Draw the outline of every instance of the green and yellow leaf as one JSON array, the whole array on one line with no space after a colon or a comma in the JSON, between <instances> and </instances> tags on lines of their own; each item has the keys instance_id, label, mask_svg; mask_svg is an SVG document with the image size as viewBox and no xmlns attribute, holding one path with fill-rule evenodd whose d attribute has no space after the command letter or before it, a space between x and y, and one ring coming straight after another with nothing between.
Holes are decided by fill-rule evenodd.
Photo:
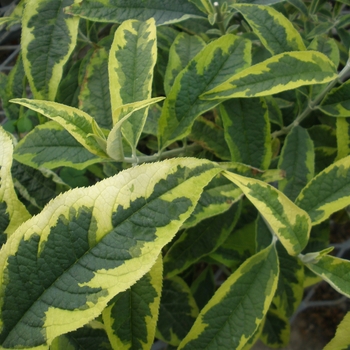
<instances>
[{"instance_id":1,"label":"green and yellow leaf","mask_svg":"<svg viewBox=\"0 0 350 350\"><path fill-rule=\"evenodd\" d=\"M1 126L0 129L0 146L1 150L0 155L0 246L4 244L10 236L20 225L31 217L24 205L18 200L14 187L11 172L13 148L12 141L11 139Z\"/></svg>"},{"instance_id":2,"label":"green and yellow leaf","mask_svg":"<svg viewBox=\"0 0 350 350\"><path fill-rule=\"evenodd\" d=\"M332 256L320 254L318 257L309 263L304 263L309 269L331 285L335 290L349 298L350 296L350 261ZM324 252L327 253L327 251Z\"/></svg>"},{"instance_id":3,"label":"green and yellow leaf","mask_svg":"<svg viewBox=\"0 0 350 350\"><path fill-rule=\"evenodd\" d=\"M249 24L264 46L269 50L272 55L274 55L289 51L302 51L307 50L299 33L288 19L283 15L272 7L268 6L252 4L234 4L233 7L240 12Z\"/></svg>"},{"instance_id":4,"label":"green and yellow leaf","mask_svg":"<svg viewBox=\"0 0 350 350\"><path fill-rule=\"evenodd\" d=\"M225 281L199 315L191 330L181 343L179 349L191 349L195 350L202 349L242 349L247 342L254 334L260 324L263 320L267 312L277 287L277 283L279 272L278 259L274 244L248 259Z\"/></svg>"},{"instance_id":5,"label":"green and yellow leaf","mask_svg":"<svg viewBox=\"0 0 350 350\"><path fill-rule=\"evenodd\" d=\"M181 139L189 134L194 121L196 117L218 104L217 101L208 101L200 100L199 96L225 81L227 77L240 71L250 65L251 60L250 56L251 42L231 34L227 34L218 39L213 41L200 51L177 76L164 104L162 114L159 121L159 141L160 149L163 149L175 141Z\"/></svg>"},{"instance_id":6,"label":"green and yellow leaf","mask_svg":"<svg viewBox=\"0 0 350 350\"><path fill-rule=\"evenodd\" d=\"M117 122L109 133L106 142L106 150L108 155L115 160L120 161L124 160L124 153L122 139L121 129L125 122L136 113L144 108L161 101L165 98L163 97L149 98L151 99L135 102L121 106L115 110L115 113L122 115L122 119ZM136 160L137 153L135 147L132 150L132 155Z\"/></svg>"},{"instance_id":7,"label":"green and yellow leaf","mask_svg":"<svg viewBox=\"0 0 350 350\"><path fill-rule=\"evenodd\" d=\"M79 18L67 15L63 12L63 8L72 4L77 0L27 0L23 13L22 28L23 29L21 42L24 67L34 98L53 101L56 95L58 86L62 76L63 68L75 46L78 30Z\"/></svg>"},{"instance_id":8,"label":"green and yellow leaf","mask_svg":"<svg viewBox=\"0 0 350 350\"><path fill-rule=\"evenodd\" d=\"M154 19L152 18L145 22L141 22L136 20L128 20L121 24L116 31L111 49L109 55L109 61L108 65L113 124L115 124L122 119L125 115L120 107L131 103L150 99L152 90L153 72L157 57L156 34L156 28ZM122 133L134 151L145 123L148 112L148 108L145 109L135 112L132 117L124 122L122 128Z\"/></svg>"},{"instance_id":9,"label":"green and yellow leaf","mask_svg":"<svg viewBox=\"0 0 350 350\"><path fill-rule=\"evenodd\" d=\"M205 100L214 100L227 99L241 97L251 97L266 96L288 90L294 89L304 85L320 84L328 82L337 78L337 71L335 66L324 54L313 51L304 51L302 52L288 52L276 55L264 61L242 71L234 75L225 82L202 95L201 98Z\"/></svg>"},{"instance_id":10,"label":"green and yellow leaf","mask_svg":"<svg viewBox=\"0 0 350 350\"><path fill-rule=\"evenodd\" d=\"M172 160L130 168L91 187L74 189L59 196L50 202L40 213L24 223L12 234L0 253L0 291L2 298L0 318L2 326L0 336L0 344L8 349L39 347L50 343L58 336L78 328L97 317L115 295L126 290L150 270L154 264L163 246L170 242L178 230L193 210L205 185L221 170L209 161L190 158L179 158Z\"/></svg>"},{"instance_id":11,"label":"green and yellow leaf","mask_svg":"<svg viewBox=\"0 0 350 350\"><path fill-rule=\"evenodd\" d=\"M174 83L176 77L180 72L180 71L186 67L190 60L194 58L206 45L204 41L201 37L194 35L190 35L185 32L182 32L178 34L170 48L168 64L166 70L164 78L164 88L166 95L168 95Z\"/></svg>"},{"instance_id":12,"label":"green and yellow leaf","mask_svg":"<svg viewBox=\"0 0 350 350\"><path fill-rule=\"evenodd\" d=\"M157 25L169 24L179 22L194 17L203 17L203 13L193 4L186 0L179 0L175 1L171 0L155 0L146 2L142 0L129 0L126 2L123 0L83 0L65 9L67 13L94 21L118 23L131 19L145 21L151 18L154 18Z\"/></svg>"},{"instance_id":13,"label":"green and yellow leaf","mask_svg":"<svg viewBox=\"0 0 350 350\"><path fill-rule=\"evenodd\" d=\"M317 51L322 53L329 57L332 62L337 66L339 65L340 56L339 53L339 49L337 45L337 43L335 39L324 36L316 36L310 44L307 49Z\"/></svg>"},{"instance_id":14,"label":"green and yellow leaf","mask_svg":"<svg viewBox=\"0 0 350 350\"><path fill-rule=\"evenodd\" d=\"M189 138L193 141L201 145L205 149L212 153L219 158L223 160L230 160L231 158L229 149L224 137L224 129L220 126L213 122L199 115L196 119L193 124Z\"/></svg>"},{"instance_id":15,"label":"green and yellow leaf","mask_svg":"<svg viewBox=\"0 0 350 350\"><path fill-rule=\"evenodd\" d=\"M271 148L270 124L266 104L263 98L247 99L233 99L222 104L220 109L223 122L225 139L229 147L231 155L231 161L246 164L259 169L267 169L270 165L272 153Z\"/></svg>"},{"instance_id":16,"label":"green and yellow leaf","mask_svg":"<svg viewBox=\"0 0 350 350\"><path fill-rule=\"evenodd\" d=\"M226 239L233 229L239 217L241 208L241 203L239 202L232 205L230 209L223 213L202 221L199 224L184 231L181 235L171 247L164 258L164 273L166 277L171 277L177 275L185 270L200 259L216 250Z\"/></svg>"},{"instance_id":17,"label":"green and yellow leaf","mask_svg":"<svg viewBox=\"0 0 350 350\"><path fill-rule=\"evenodd\" d=\"M281 244L277 244L277 249L280 265L280 276L277 290L273 302L279 311L280 315L285 317L286 320L292 316L297 309L302 299L304 291L304 267L299 259L288 254Z\"/></svg>"},{"instance_id":18,"label":"green and yellow leaf","mask_svg":"<svg viewBox=\"0 0 350 350\"><path fill-rule=\"evenodd\" d=\"M337 159L341 159L349 155L350 155L350 117L347 118L339 117L337 118L336 119L336 127L337 149Z\"/></svg>"},{"instance_id":19,"label":"green and yellow leaf","mask_svg":"<svg viewBox=\"0 0 350 350\"><path fill-rule=\"evenodd\" d=\"M338 117L350 117L350 81L344 83L339 87L335 88L328 93L318 108L323 112L331 116Z\"/></svg>"},{"instance_id":20,"label":"green and yellow leaf","mask_svg":"<svg viewBox=\"0 0 350 350\"><path fill-rule=\"evenodd\" d=\"M295 204L308 213L311 219L312 225L316 225L327 219L331 214L345 207L350 204L350 156L348 156L339 160L322 171L307 184L296 199Z\"/></svg>"},{"instance_id":21,"label":"green and yellow leaf","mask_svg":"<svg viewBox=\"0 0 350 350\"><path fill-rule=\"evenodd\" d=\"M102 314L104 324L111 344L114 349L124 350L133 349L150 349L153 343L158 315L162 285L162 259L160 255L155 264L148 273L147 273L139 280L127 290L116 295Z\"/></svg>"},{"instance_id":22,"label":"green and yellow leaf","mask_svg":"<svg viewBox=\"0 0 350 350\"><path fill-rule=\"evenodd\" d=\"M84 147L60 125L53 121L50 121L42 125L37 126L18 143L14 151L14 159L22 163L37 169L43 167L50 169L54 169L63 166L71 167L77 169L83 169L92 164L104 161L105 158L101 158L91 153Z\"/></svg>"},{"instance_id":23,"label":"green and yellow leaf","mask_svg":"<svg viewBox=\"0 0 350 350\"><path fill-rule=\"evenodd\" d=\"M226 171L224 175L239 187L242 191L253 204L257 208L290 255L298 255L305 247L308 241L311 227L311 223L308 214L293 203L282 193L267 183L235 174Z\"/></svg>"},{"instance_id":24,"label":"green and yellow leaf","mask_svg":"<svg viewBox=\"0 0 350 350\"><path fill-rule=\"evenodd\" d=\"M95 50L92 55L91 55L85 68L85 72L78 97L79 101L79 108L87 113L94 118L97 123L103 128L110 129L112 125L111 100L107 82L108 82L108 53L106 49L102 47Z\"/></svg>"},{"instance_id":25,"label":"green and yellow leaf","mask_svg":"<svg viewBox=\"0 0 350 350\"><path fill-rule=\"evenodd\" d=\"M90 152L100 157L107 157L105 151L92 135L97 135L95 136L100 137L104 134L93 118L86 113L78 109L60 104L55 102L35 100L25 99L15 99L11 101L17 103L35 111L58 123L63 127L83 146Z\"/></svg>"},{"instance_id":26,"label":"green and yellow leaf","mask_svg":"<svg viewBox=\"0 0 350 350\"><path fill-rule=\"evenodd\" d=\"M113 349L109 342L107 334L103 328L97 328L90 326L94 321L89 324L77 330L61 336L57 337L52 343L49 348L49 350L82 350L80 349L89 350L111 350ZM100 325L103 327L103 324Z\"/></svg>"},{"instance_id":27,"label":"green and yellow leaf","mask_svg":"<svg viewBox=\"0 0 350 350\"><path fill-rule=\"evenodd\" d=\"M287 346L289 342L290 338L290 326L288 318L277 310L271 308L267 313L264 325L260 339L262 340L262 342L270 348L282 348Z\"/></svg>"},{"instance_id":28,"label":"green and yellow leaf","mask_svg":"<svg viewBox=\"0 0 350 350\"><path fill-rule=\"evenodd\" d=\"M205 187L197 204L189 219L185 222L182 228L188 228L196 225L203 220L218 215L227 211L233 204L241 199L243 195L241 190L225 177L219 174Z\"/></svg>"},{"instance_id":29,"label":"green and yellow leaf","mask_svg":"<svg viewBox=\"0 0 350 350\"><path fill-rule=\"evenodd\" d=\"M159 312L159 316L156 333L156 337L174 346L178 346L191 328L198 315L198 308L192 294L190 289L183 279L177 276L163 280L163 286Z\"/></svg>"}]
</instances>

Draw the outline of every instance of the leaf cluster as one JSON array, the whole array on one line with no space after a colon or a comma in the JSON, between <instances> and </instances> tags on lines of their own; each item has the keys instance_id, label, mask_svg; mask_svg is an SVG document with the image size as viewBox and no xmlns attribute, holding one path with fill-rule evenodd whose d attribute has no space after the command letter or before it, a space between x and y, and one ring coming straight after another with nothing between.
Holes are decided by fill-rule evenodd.
<instances>
[{"instance_id":1,"label":"leaf cluster","mask_svg":"<svg viewBox=\"0 0 350 350\"><path fill-rule=\"evenodd\" d=\"M290 318L296 311L302 299L304 288L323 280L345 296L350 297L350 262L332 253L333 247L329 243L331 218L347 217L350 203L350 45L348 0L304 2L300 0L215 1L205 0L22 0L0 24L8 28L19 23L22 27L21 51L11 72L0 76L0 95L6 116L0 130L0 349L148 349L155 348L202 349L250 349L259 338L271 348L287 346L290 333ZM346 349L350 344L348 314L327 349Z\"/></svg>"}]
</instances>

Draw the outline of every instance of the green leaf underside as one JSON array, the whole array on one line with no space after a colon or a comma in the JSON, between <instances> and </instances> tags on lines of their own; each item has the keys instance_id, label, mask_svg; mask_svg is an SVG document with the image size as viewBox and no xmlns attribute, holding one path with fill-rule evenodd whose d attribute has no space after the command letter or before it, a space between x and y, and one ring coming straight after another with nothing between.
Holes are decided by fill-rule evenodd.
<instances>
[{"instance_id":1,"label":"green leaf underside","mask_svg":"<svg viewBox=\"0 0 350 350\"><path fill-rule=\"evenodd\" d=\"M24 67L32 90L35 98L40 99L54 100L60 80L62 75L63 67L75 46L78 30L79 18L65 15L62 8L73 4L74 0L29 0L26 4L23 15L22 26L23 27L21 44L22 46Z\"/></svg>"},{"instance_id":2,"label":"green leaf underside","mask_svg":"<svg viewBox=\"0 0 350 350\"><path fill-rule=\"evenodd\" d=\"M318 108L323 112L331 116L338 117L350 117L350 81L347 81L339 87L334 89L327 95Z\"/></svg>"},{"instance_id":3,"label":"green leaf underside","mask_svg":"<svg viewBox=\"0 0 350 350\"><path fill-rule=\"evenodd\" d=\"M334 349L341 350L346 350L349 348L350 344L350 336L349 332L350 322L350 312L348 312L338 326L334 338L325 346L324 350L336 350Z\"/></svg>"},{"instance_id":4,"label":"green leaf underside","mask_svg":"<svg viewBox=\"0 0 350 350\"><path fill-rule=\"evenodd\" d=\"M108 83L108 51L104 48L99 48L94 51L89 60L86 67L85 73L78 98L79 98L79 108L92 116L101 127L110 129L112 126L112 118L110 96L107 81Z\"/></svg>"},{"instance_id":5,"label":"green leaf underside","mask_svg":"<svg viewBox=\"0 0 350 350\"><path fill-rule=\"evenodd\" d=\"M22 99L14 99L12 101L40 113L58 123L62 126L80 143L90 152L100 157L107 157L106 154L99 144L91 135L95 134L93 125L97 125L93 118L86 113L78 109L53 102L36 100Z\"/></svg>"},{"instance_id":6,"label":"green leaf underside","mask_svg":"<svg viewBox=\"0 0 350 350\"><path fill-rule=\"evenodd\" d=\"M308 213L311 219L313 225L318 224L325 220L333 213L341 209L350 204L350 155L330 165L310 181L302 191L295 201L296 205L297 205Z\"/></svg>"},{"instance_id":7,"label":"green leaf underside","mask_svg":"<svg viewBox=\"0 0 350 350\"><path fill-rule=\"evenodd\" d=\"M279 159L278 168L284 171L286 175L284 179L279 182L278 188L290 199L294 201L304 187L314 176L314 161L315 157L314 152L314 145L307 131L299 126L295 126L287 136Z\"/></svg>"},{"instance_id":8,"label":"green leaf underside","mask_svg":"<svg viewBox=\"0 0 350 350\"><path fill-rule=\"evenodd\" d=\"M194 5L185 0L179 0L175 1L169 0L152 0L146 2L142 0L84 0L77 4L75 4L66 9L66 12L78 16L94 21L120 23L129 19L136 19L142 21L148 20L153 17L155 20L157 25L161 25L179 22L192 17L203 17L203 13Z\"/></svg>"},{"instance_id":9,"label":"green leaf underside","mask_svg":"<svg viewBox=\"0 0 350 350\"><path fill-rule=\"evenodd\" d=\"M182 339L186 336L198 315L198 308L192 294L190 289L183 279L177 276L168 279L164 279L163 284L162 294L159 312L159 317L157 326L156 337L174 346L179 345Z\"/></svg>"},{"instance_id":10,"label":"green leaf underside","mask_svg":"<svg viewBox=\"0 0 350 350\"><path fill-rule=\"evenodd\" d=\"M304 51L302 52L287 52L274 56L243 71L236 74L227 81L201 96L202 99L207 100L226 99L240 97L252 97L265 96L296 88L304 85L325 83L335 79L337 76L336 66L324 55L314 51Z\"/></svg>"},{"instance_id":11,"label":"green leaf underside","mask_svg":"<svg viewBox=\"0 0 350 350\"><path fill-rule=\"evenodd\" d=\"M114 296L130 287L152 267L162 247L169 242L190 214L199 198L202 189L220 170L208 161L186 158L177 159L131 168L88 188L80 188L62 194L45 207L41 213L26 222L11 237L1 252L0 261L1 293L3 297L1 312L2 330L0 336L0 344L4 347L32 347L51 342L57 336L68 332L85 324L99 315L106 305Z\"/></svg>"},{"instance_id":12,"label":"green leaf underside","mask_svg":"<svg viewBox=\"0 0 350 350\"><path fill-rule=\"evenodd\" d=\"M180 345L178 349L225 349L229 350L234 349L241 349L256 330L263 319L269 307L277 286L277 282L279 271L277 254L274 245L272 245L248 259L225 281L201 312L191 330Z\"/></svg>"},{"instance_id":13,"label":"green leaf underside","mask_svg":"<svg viewBox=\"0 0 350 350\"><path fill-rule=\"evenodd\" d=\"M1 147L0 156L0 226L0 247L17 228L20 224L30 218L30 215L23 204L18 199L13 184L11 173L13 146L10 138L1 126L0 129L0 143Z\"/></svg>"},{"instance_id":14,"label":"green leaf underside","mask_svg":"<svg viewBox=\"0 0 350 350\"><path fill-rule=\"evenodd\" d=\"M290 255L298 255L305 247L308 241L311 225L310 219L306 212L298 207L292 202L282 193L270 185L258 180L248 178L225 171L224 175L238 186L259 211L268 223L273 231L278 237L281 242Z\"/></svg>"},{"instance_id":15,"label":"green leaf underside","mask_svg":"<svg viewBox=\"0 0 350 350\"><path fill-rule=\"evenodd\" d=\"M170 91L176 77L182 69L184 69L191 59L193 59L206 45L204 41L201 37L197 36L190 35L184 32L178 34L170 48L169 55L169 59L165 74L164 81L164 89L167 96Z\"/></svg>"},{"instance_id":16,"label":"green leaf underside","mask_svg":"<svg viewBox=\"0 0 350 350\"><path fill-rule=\"evenodd\" d=\"M232 205L230 209L224 213L202 221L197 225L191 228L187 229L171 247L164 258L164 267L166 277L171 277L180 273L200 259L202 257L211 253L223 243L234 227L239 216L241 207L240 202Z\"/></svg>"},{"instance_id":17,"label":"green leaf underside","mask_svg":"<svg viewBox=\"0 0 350 350\"><path fill-rule=\"evenodd\" d=\"M266 104L262 98L258 99L233 99L224 103L220 107L221 114L223 121L225 133L225 138L231 153L231 161L246 164L259 169L267 169L271 160L271 145L270 126Z\"/></svg>"},{"instance_id":18,"label":"green leaf underside","mask_svg":"<svg viewBox=\"0 0 350 350\"><path fill-rule=\"evenodd\" d=\"M126 291L118 294L103 312L103 320L111 343L114 349L150 349L153 343L160 300L162 281L162 260L160 256L155 264L148 273L147 273L138 281Z\"/></svg>"},{"instance_id":19,"label":"green leaf underside","mask_svg":"<svg viewBox=\"0 0 350 350\"><path fill-rule=\"evenodd\" d=\"M110 52L109 67L110 89L112 98L113 124L115 124L125 116L119 108L123 105L139 101L150 99L151 95L153 75L153 71L157 56L156 47L156 29L154 19L150 19L146 22L142 22L134 20L130 20L121 24L115 33L114 40ZM148 114L148 108L134 112L130 118L123 123L122 128L123 135L133 149L136 147Z\"/></svg>"},{"instance_id":20,"label":"green leaf underside","mask_svg":"<svg viewBox=\"0 0 350 350\"><path fill-rule=\"evenodd\" d=\"M251 42L232 35L228 34L210 43L193 58L186 67L179 74L176 78L174 84L165 101L159 123L159 137L160 149L164 148L176 140L180 139L188 135L195 118L201 114L217 105L217 101L204 101L199 99L200 95L220 84L225 81L227 77L240 71L250 65L250 54Z\"/></svg>"},{"instance_id":21,"label":"green leaf underside","mask_svg":"<svg viewBox=\"0 0 350 350\"><path fill-rule=\"evenodd\" d=\"M231 158L229 149L224 137L224 131L222 127L203 117L199 116L195 120L191 130L191 134L188 136L191 140L201 145L205 149L211 152L223 160L230 160Z\"/></svg>"},{"instance_id":22,"label":"green leaf underside","mask_svg":"<svg viewBox=\"0 0 350 350\"><path fill-rule=\"evenodd\" d=\"M288 51L302 51L306 49L302 39L300 35L289 20L279 12L272 7L260 5L240 4L236 4L232 6L241 13L258 36L262 43L271 53L273 55L279 54Z\"/></svg>"},{"instance_id":23,"label":"green leaf underside","mask_svg":"<svg viewBox=\"0 0 350 350\"><path fill-rule=\"evenodd\" d=\"M307 267L313 272L320 276L324 280L329 283L332 287L340 293L350 298L350 261L327 255L323 255L318 261L314 263L306 264Z\"/></svg>"},{"instance_id":24,"label":"green leaf underside","mask_svg":"<svg viewBox=\"0 0 350 350\"><path fill-rule=\"evenodd\" d=\"M18 161L22 163L35 168L44 167L49 169L53 169L62 166L72 167L76 169L83 169L92 164L103 161L104 159L96 156L87 150L77 141L61 126L53 121L38 126L23 138L16 147L14 153L14 158Z\"/></svg>"}]
</instances>

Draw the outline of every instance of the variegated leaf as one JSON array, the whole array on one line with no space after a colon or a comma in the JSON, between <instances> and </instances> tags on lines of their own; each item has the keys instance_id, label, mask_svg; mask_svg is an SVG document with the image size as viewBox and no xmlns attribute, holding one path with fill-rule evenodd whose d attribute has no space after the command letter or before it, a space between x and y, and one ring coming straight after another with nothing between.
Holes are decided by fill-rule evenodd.
<instances>
[{"instance_id":1,"label":"variegated leaf","mask_svg":"<svg viewBox=\"0 0 350 350\"><path fill-rule=\"evenodd\" d=\"M0 246L5 243L9 236L25 221L31 217L24 205L18 200L14 187L11 172L13 148L12 141L2 127L0 127L0 205Z\"/></svg>"},{"instance_id":2,"label":"variegated leaf","mask_svg":"<svg viewBox=\"0 0 350 350\"><path fill-rule=\"evenodd\" d=\"M165 276L170 277L177 275L189 267L201 258L208 255L220 246L226 239L231 232L237 222L241 208L241 202L232 205L230 209L223 213L202 221L195 226L184 231L181 235L171 247L164 258L164 272Z\"/></svg>"},{"instance_id":3,"label":"variegated leaf","mask_svg":"<svg viewBox=\"0 0 350 350\"><path fill-rule=\"evenodd\" d=\"M115 33L114 40L109 55L109 63L108 65L113 124L115 124L122 119L125 115L120 107L131 103L150 99L152 89L153 71L157 56L156 37L156 29L154 19L150 19L145 22L133 20L129 20L120 25ZM133 150L135 150L148 114L148 108L135 112L132 117L124 122L122 128L122 134L128 142Z\"/></svg>"},{"instance_id":4,"label":"variegated leaf","mask_svg":"<svg viewBox=\"0 0 350 350\"><path fill-rule=\"evenodd\" d=\"M193 350L204 349L225 349L229 350L234 349L242 349L252 335L253 336L259 325L263 320L267 312L276 289L279 272L277 253L273 244L245 261L222 285L217 291L209 302L200 313L189 333L181 343L179 349Z\"/></svg>"},{"instance_id":5,"label":"variegated leaf","mask_svg":"<svg viewBox=\"0 0 350 350\"><path fill-rule=\"evenodd\" d=\"M171 47L170 47L168 64L166 70L164 80L164 88L166 95L168 95L174 83L176 77L180 72L180 71L186 67L190 60L194 58L205 46L204 40L199 36L193 36L188 34L184 32L180 32L175 39Z\"/></svg>"},{"instance_id":6,"label":"variegated leaf","mask_svg":"<svg viewBox=\"0 0 350 350\"><path fill-rule=\"evenodd\" d=\"M80 349L89 350L111 350L113 349L109 342L107 334L103 328L103 324L98 324L99 327L94 328L89 325L83 327L77 330L61 336L57 337L52 343L49 348L49 350L82 350Z\"/></svg>"},{"instance_id":7,"label":"variegated leaf","mask_svg":"<svg viewBox=\"0 0 350 350\"><path fill-rule=\"evenodd\" d=\"M224 129L220 126L213 122L199 115L195 120L191 130L191 134L188 136L191 140L201 145L205 149L209 151L219 158L223 160L230 160L231 158L229 148L225 140L224 133Z\"/></svg>"},{"instance_id":8,"label":"variegated leaf","mask_svg":"<svg viewBox=\"0 0 350 350\"><path fill-rule=\"evenodd\" d=\"M313 225L318 224L327 219L334 212L341 209L350 204L350 156L343 158L326 168L309 182L303 189L296 199L295 203L309 214Z\"/></svg>"},{"instance_id":9,"label":"variegated leaf","mask_svg":"<svg viewBox=\"0 0 350 350\"><path fill-rule=\"evenodd\" d=\"M79 101L79 108L81 109L93 117L100 126L109 129L112 127L112 121L111 104L110 93L108 87L108 53L106 49L102 47L95 50L91 56L85 68L85 72L78 97Z\"/></svg>"},{"instance_id":10,"label":"variegated leaf","mask_svg":"<svg viewBox=\"0 0 350 350\"><path fill-rule=\"evenodd\" d=\"M71 167L77 169L83 169L92 164L104 161L105 158L101 158L91 153L85 148L62 127L54 121L51 121L36 127L21 140L17 145L14 152L14 159L22 163L37 169L43 167L50 169L54 169L63 166Z\"/></svg>"},{"instance_id":11,"label":"variegated leaf","mask_svg":"<svg viewBox=\"0 0 350 350\"><path fill-rule=\"evenodd\" d=\"M229 33L210 43L195 56L182 71L178 74L172 87L165 101L159 123L159 141L160 149L163 149L175 141L187 136L190 132L193 123L196 117L218 104L216 101L204 101L199 99L200 95L220 84L227 79L227 77L240 71L250 65L251 60L250 56L251 42L233 35Z\"/></svg>"},{"instance_id":12,"label":"variegated leaf","mask_svg":"<svg viewBox=\"0 0 350 350\"><path fill-rule=\"evenodd\" d=\"M270 165L272 153L271 152L271 145L270 124L266 104L263 98L243 99L233 99L222 104L220 107L221 114L224 126L224 132L225 138L230 150L231 156L231 161L246 164L259 169L267 169Z\"/></svg>"},{"instance_id":13,"label":"variegated leaf","mask_svg":"<svg viewBox=\"0 0 350 350\"><path fill-rule=\"evenodd\" d=\"M160 255L151 270L127 290L116 295L109 304L102 314L103 320L110 342L114 349L124 350L135 349L150 349L153 343L158 315L162 285L162 259Z\"/></svg>"},{"instance_id":14,"label":"variegated leaf","mask_svg":"<svg viewBox=\"0 0 350 350\"><path fill-rule=\"evenodd\" d=\"M22 26L22 36L21 43L22 47L24 68L30 84L35 99L54 100L57 92L58 85L61 79L64 65L68 59L75 46L78 30L79 18L66 15L63 11L63 8L73 4L76 0L27 0L23 15Z\"/></svg>"},{"instance_id":15,"label":"variegated leaf","mask_svg":"<svg viewBox=\"0 0 350 350\"><path fill-rule=\"evenodd\" d=\"M175 234L193 210L205 185L221 170L209 161L189 158L178 158L171 160L130 168L91 187L74 189L59 196L49 203L40 214L28 220L13 233L0 253L0 292L3 297L0 316L2 326L0 336L0 344L8 349L39 347L50 343L58 336L78 328L98 316L114 296L126 290L152 268L163 246L171 241Z\"/></svg>"},{"instance_id":16,"label":"variegated leaf","mask_svg":"<svg viewBox=\"0 0 350 350\"><path fill-rule=\"evenodd\" d=\"M283 314L279 312L281 310L277 309L270 308L270 309L267 313L264 325L260 339L265 344L270 348L283 348L287 346L289 342L290 338L290 326L288 318Z\"/></svg>"},{"instance_id":17,"label":"variegated leaf","mask_svg":"<svg viewBox=\"0 0 350 350\"><path fill-rule=\"evenodd\" d=\"M311 227L310 218L307 213L292 202L282 193L267 183L228 172L225 172L224 175L237 185L260 212L290 255L298 255L305 247L308 241Z\"/></svg>"},{"instance_id":18,"label":"variegated leaf","mask_svg":"<svg viewBox=\"0 0 350 350\"><path fill-rule=\"evenodd\" d=\"M40 113L56 122L66 129L72 136L90 152L100 157L107 157L105 150L97 140L91 136L96 135L96 138L101 138L103 142L104 134L92 117L86 113L78 109L60 104L55 102L35 100L25 99L15 99L11 102L17 103Z\"/></svg>"},{"instance_id":19,"label":"variegated leaf","mask_svg":"<svg viewBox=\"0 0 350 350\"><path fill-rule=\"evenodd\" d=\"M182 278L177 276L163 280L163 287L159 312L159 316L156 333L156 337L174 346L179 345L181 341L186 335L190 329L198 315L198 308L192 294L190 289L186 283Z\"/></svg>"},{"instance_id":20,"label":"variegated leaf","mask_svg":"<svg viewBox=\"0 0 350 350\"><path fill-rule=\"evenodd\" d=\"M350 116L346 118L340 117L336 118L336 128L337 148L337 159L340 159L350 155Z\"/></svg>"},{"instance_id":21,"label":"variegated leaf","mask_svg":"<svg viewBox=\"0 0 350 350\"><path fill-rule=\"evenodd\" d=\"M241 190L225 177L219 174L205 187L197 204L192 214L184 224L182 228L187 228L192 227L196 225L203 220L220 214L225 212L230 208L232 204L240 200L243 195Z\"/></svg>"},{"instance_id":22,"label":"variegated leaf","mask_svg":"<svg viewBox=\"0 0 350 350\"><path fill-rule=\"evenodd\" d=\"M276 55L264 61L242 71L232 76L224 83L201 95L201 99L208 100L226 99L240 97L252 97L265 96L297 88L304 85L320 84L328 82L337 78L337 70L333 63L323 54L313 51L304 51L302 52L288 52Z\"/></svg>"},{"instance_id":23,"label":"variegated leaf","mask_svg":"<svg viewBox=\"0 0 350 350\"><path fill-rule=\"evenodd\" d=\"M305 264L309 269L331 285L335 290L349 298L350 296L350 261L332 256L320 254L315 260Z\"/></svg>"},{"instance_id":24,"label":"variegated leaf","mask_svg":"<svg viewBox=\"0 0 350 350\"><path fill-rule=\"evenodd\" d=\"M280 317L284 316L286 320L294 314L302 299L304 291L304 267L299 259L288 254L281 244L277 244L277 249L280 265L280 276L277 290L272 303L278 308Z\"/></svg>"},{"instance_id":25,"label":"variegated leaf","mask_svg":"<svg viewBox=\"0 0 350 350\"><path fill-rule=\"evenodd\" d=\"M113 127L109 133L106 142L106 150L108 155L112 158L117 161L122 161L124 158L124 153L122 141L121 129L125 123L127 123L130 118L134 116L134 114L148 106L156 103L162 101L165 97L156 97L151 99L130 103L125 105L121 105L118 109L117 107L114 112L122 117ZM132 155L136 163L137 153L136 148L132 147Z\"/></svg>"},{"instance_id":26,"label":"variegated leaf","mask_svg":"<svg viewBox=\"0 0 350 350\"><path fill-rule=\"evenodd\" d=\"M288 51L301 51L306 50L304 43L299 33L288 19L272 7L253 4L234 4L233 7L241 13L257 35L262 43L271 53L273 55L279 54Z\"/></svg>"},{"instance_id":27,"label":"variegated leaf","mask_svg":"<svg viewBox=\"0 0 350 350\"><path fill-rule=\"evenodd\" d=\"M318 108L323 112L329 115L337 117L350 117L350 81L348 80L339 87L335 88L328 93Z\"/></svg>"},{"instance_id":28,"label":"variegated leaf","mask_svg":"<svg viewBox=\"0 0 350 350\"><path fill-rule=\"evenodd\" d=\"M335 39L324 36L316 36L310 44L307 49L317 51L322 53L329 57L332 62L337 66L339 65L339 49L337 45L337 43Z\"/></svg>"},{"instance_id":29,"label":"variegated leaf","mask_svg":"<svg viewBox=\"0 0 350 350\"><path fill-rule=\"evenodd\" d=\"M94 21L118 23L131 19L145 21L151 18L155 19L157 25L161 25L179 22L192 17L203 17L203 13L192 4L185 0L177 0L176 2L171 0L152 0L146 2L142 0L84 0L67 8L65 12Z\"/></svg>"}]
</instances>

